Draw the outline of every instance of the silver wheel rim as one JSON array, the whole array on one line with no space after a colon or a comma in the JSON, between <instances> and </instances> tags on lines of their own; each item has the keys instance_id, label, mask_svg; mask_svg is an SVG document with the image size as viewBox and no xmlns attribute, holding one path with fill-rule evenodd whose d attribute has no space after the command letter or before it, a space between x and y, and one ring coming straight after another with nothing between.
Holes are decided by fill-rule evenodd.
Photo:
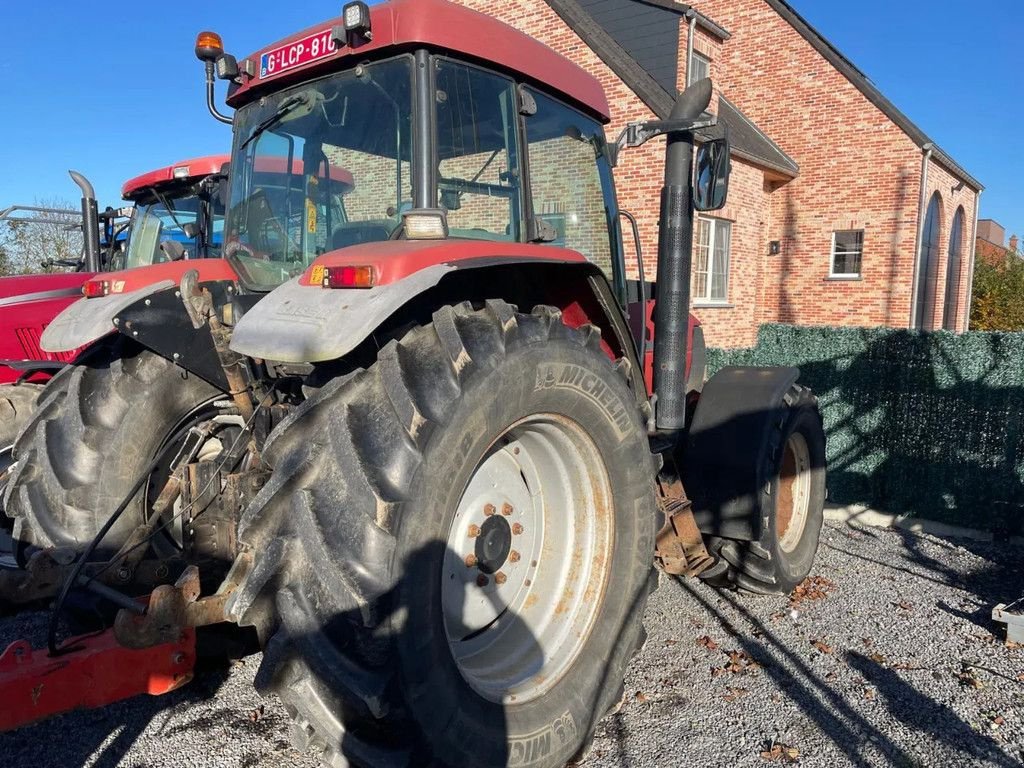
<instances>
[{"instance_id":1,"label":"silver wheel rim","mask_svg":"<svg viewBox=\"0 0 1024 768\"><path fill-rule=\"evenodd\" d=\"M802 538L809 514L811 471L809 451L806 440L801 433L795 432L789 436L786 444L780 473L776 517L777 532L780 548L789 554L795 550Z\"/></svg>"},{"instance_id":2,"label":"silver wheel rim","mask_svg":"<svg viewBox=\"0 0 1024 768\"><path fill-rule=\"evenodd\" d=\"M511 425L477 465L466 487L450 527L442 575L442 606L447 637L453 658L466 682L485 699L503 703L524 703L546 693L561 680L587 642L603 599L610 569L613 540L611 487L607 471L594 443L576 422L555 414L538 414Z\"/></svg>"}]
</instances>

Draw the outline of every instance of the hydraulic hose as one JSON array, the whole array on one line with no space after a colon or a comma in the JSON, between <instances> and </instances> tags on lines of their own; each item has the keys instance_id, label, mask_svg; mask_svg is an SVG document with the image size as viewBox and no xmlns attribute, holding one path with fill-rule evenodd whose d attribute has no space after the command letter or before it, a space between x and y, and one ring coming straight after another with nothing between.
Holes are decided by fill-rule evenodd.
<instances>
[{"instance_id":1,"label":"hydraulic hose","mask_svg":"<svg viewBox=\"0 0 1024 768\"><path fill-rule=\"evenodd\" d=\"M140 475L128 493L91 541L76 563L70 575L64 582L53 606L48 624L47 643L50 656L55 657L75 649L73 648L62 649L57 646L56 635L63 606L72 588L78 584L83 569L104 538L127 508L133 499L172 448L176 447L175 442L169 442L157 455Z\"/></svg>"}]
</instances>

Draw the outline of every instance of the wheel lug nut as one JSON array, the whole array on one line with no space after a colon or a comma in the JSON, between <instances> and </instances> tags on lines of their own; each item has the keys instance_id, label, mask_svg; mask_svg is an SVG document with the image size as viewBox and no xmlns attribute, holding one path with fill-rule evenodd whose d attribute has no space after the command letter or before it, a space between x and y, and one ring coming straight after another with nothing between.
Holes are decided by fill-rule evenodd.
<instances>
[{"instance_id":1,"label":"wheel lug nut","mask_svg":"<svg viewBox=\"0 0 1024 768\"><path fill-rule=\"evenodd\" d=\"M479 574L476 579L476 583L478 587L484 587L488 585L489 581L488 577L483 574Z\"/></svg>"},{"instance_id":2,"label":"wheel lug nut","mask_svg":"<svg viewBox=\"0 0 1024 768\"><path fill-rule=\"evenodd\" d=\"M493 516L496 512L496 507L492 504L489 503L484 505L484 512L485 516Z\"/></svg>"},{"instance_id":3,"label":"wheel lug nut","mask_svg":"<svg viewBox=\"0 0 1024 768\"><path fill-rule=\"evenodd\" d=\"M509 554L509 561L513 563L519 562L521 557L519 551L512 550Z\"/></svg>"},{"instance_id":4,"label":"wheel lug nut","mask_svg":"<svg viewBox=\"0 0 1024 768\"><path fill-rule=\"evenodd\" d=\"M498 571L494 576L496 584L501 585L505 583L507 579L507 577L502 571Z\"/></svg>"},{"instance_id":5,"label":"wheel lug nut","mask_svg":"<svg viewBox=\"0 0 1024 768\"><path fill-rule=\"evenodd\" d=\"M474 524L471 524L468 529L468 537L473 538L479 536L480 532L480 527Z\"/></svg>"},{"instance_id":6,"label":"wheel lug nut","mask_svg":"<svg viewBox=\"0 0 1024 768\"><path fill-rule=\"evenodd\" d=\"M515 535L519 535L523 533L523 526L519 523L515 523L512 527L512 533Z\"/></svg>"},{"instance_id":7,"label":"wheel lug nut","mask_svg":"<svg viewBox=\"0 0 1024 768\"><path fill-rule=\"evenodd\" d=\"M504 503L502 507L502 515L506 516L511 516L514 510L512 506L508 503Z\"/></svg>"},{"instance_id":8,"label":"wheel lug nut","mask_svg":"<svg viewBox=\"0 0 1024 768\"><path fill-rule=\"evenodd\" d=\"M465 557L464 563L467 567L471 568L477 566L477 558L475 554L470 554Z\"/></svg>"}]
</instances>

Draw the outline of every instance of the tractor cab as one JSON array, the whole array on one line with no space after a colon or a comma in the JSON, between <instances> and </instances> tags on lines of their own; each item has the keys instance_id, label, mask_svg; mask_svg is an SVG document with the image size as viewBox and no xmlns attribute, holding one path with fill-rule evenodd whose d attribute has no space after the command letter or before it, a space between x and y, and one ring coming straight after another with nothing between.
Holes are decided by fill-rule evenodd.
<instances>
[{"instance_id":1,"label":"tractor cab","mask_svg":"<svg viewBox=\"0 0 1024 768\"><path fill-rule=\"evenodd\" d=\"M184 259L219 257L223 237L225 165L229 158L225 154L188 160L152 171L127 181L122 188L122 198L133 203L126 239L114 243L109 268L113 271Z\"/></svg>"},{"instance_id":2,"label":"tractor cab","mask_svg":"<svg viewBox=\"0 0 1024 768\"><path fill-rule=\"evenodd\" d=\"M624 274L609 151L602 126L609 121L608 103L592 78L545 46L482 15L443 2L398 0L368 9L360 3L347 5L342 24L324 24L258 52L240 64L214 47L219 72L233 81L227 102L236 108L225 252L250 289L266 291L304 272L316 258L365 243L395 240L487 241L497 244L537 244L573 249L601 268L621 290ZM261 169L269 164L280 170L270 180Z\"/></svg>"}]
</instances>

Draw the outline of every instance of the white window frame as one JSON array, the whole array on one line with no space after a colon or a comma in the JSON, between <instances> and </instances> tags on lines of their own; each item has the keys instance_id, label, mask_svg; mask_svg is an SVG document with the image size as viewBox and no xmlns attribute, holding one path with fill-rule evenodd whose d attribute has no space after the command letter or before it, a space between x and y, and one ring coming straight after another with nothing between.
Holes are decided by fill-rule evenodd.
<instances>
[{"instance_id":1,"label":"white window frame","mask_svg":"<svg viewBox=\"0 0 1024 768\"><path fill-rule=\"evenodd\" d=\"M857 279L862 277L863 271L864 246L865 240L865 231L862 227L861 229L853 229L833 230L831 236L831 241L829 265L829 277L837 279ZM836 272L835 269L837 252L836 249L836 235L840 232L860 232L860 271L856 272ZM850 251L844 251L842 255L847 256L856 252Z\"/></svg>"},{"instance_id":2,"label":"white window frame","mask_svg":"<svg viewBox=\"0 0 1024 768\"><path fill-rule=\"evenodd\" d=\"M729 304L730 272L733 221L726 219L704 216L698 216L695 222L707 222L709 226L709 237L707 275L704 295L698 295L691 292L691 298L696 306L720 306ZM725 251L725 278L724 295L719 298L711 296L715 268L716 248L719 226L728 230L728 241ZM700 247L699 240L699 223L694 232L694 249Z\"/></svg>"},{"instance_id":3,"label":"white window frame","mask_svg":"<svg viewBox=\"0 0 1024 768\"><path fill-rule=\"evenodd\" d=\"M691 85L696 81L693 76L695 68L693 64L698 58L706 64L706 73L705 77L711 77L711 72L712 62L710 57L694 49L691 53L687 73L687 85Z\"/></svg>"}]
</instances>

